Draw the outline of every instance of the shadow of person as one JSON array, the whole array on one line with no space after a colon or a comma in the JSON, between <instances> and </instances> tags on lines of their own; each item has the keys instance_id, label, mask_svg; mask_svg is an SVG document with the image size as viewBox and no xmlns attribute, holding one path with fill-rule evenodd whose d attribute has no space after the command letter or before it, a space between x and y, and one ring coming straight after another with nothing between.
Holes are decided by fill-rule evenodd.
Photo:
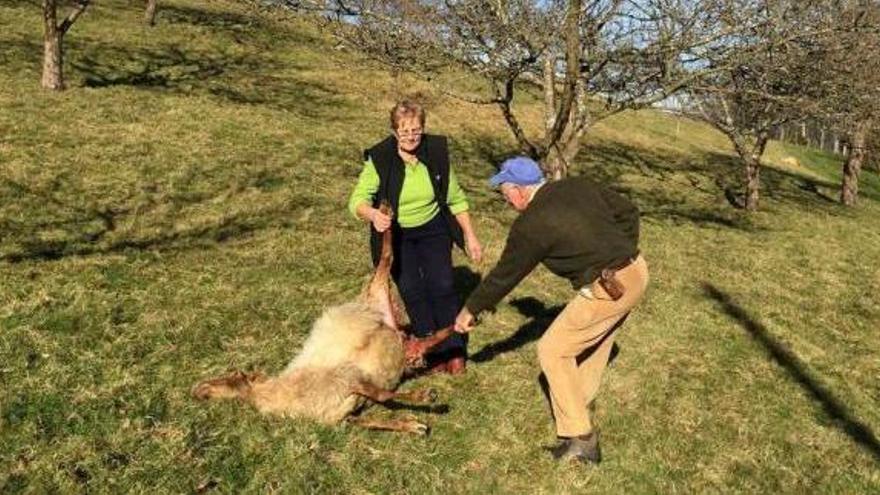
<instances>
[{"instance_id":1,"label":"shadow of person","mask_svg":"<svg viewBox=\"0 0 880 495\"><path fill-rule=\"evenodd\" d=\"M406 410L414 412L419 412L437 415L444 415L450 413L450 408L448 404L412 404L391 400L384 403L383 406L387 409L394 411L399 410Z\"/></svg>"},{"instance_id":2,"label":"shadow of person","mask_svg":"<svg viewBox=\"0 0 880 495\"><path fill-rule=\"evenodd\" d=\"M453 269L453 281L454 289L463 302L479 284L481 280L481 276L479 273L475 272L468 266L455 266Z\"/></svg>"},{"instance_id":3,"label":"shadow of person","mask_svg":"<svg viewBox=\"0 0 880 495\"><path fill-rule=\"evenodd\" d=\"M803 388L834 422L839 429L850 437L852 441L873 455L875 459L880 460L880 442L871 427L857 417L845 403L841 400L810 370L805 362L782 341L772 334L769 329L752 314L734 300L731 295L709 282L704 281L701 285L704 295L709 299L715 301L721 311L739 324L748 335L763 348L768 357L776 363L796 382Z\"/></svg>"},{"instance_id":4,"label":"shadow of person","mask_svg":"<svg viewBox=\"0 0 880 495\"><path fill-rule=\"evenodd\" d=\"M531 319L509 337L503 340L486 345L479 351L471 356L470 360L474 362L484 362L489 361L501 354L515 350L530 342L538 339L563 308L561 305L548 308L540 301L532 297L513 299L510 303L521 314Z\"/></svg>"}]
</instances>

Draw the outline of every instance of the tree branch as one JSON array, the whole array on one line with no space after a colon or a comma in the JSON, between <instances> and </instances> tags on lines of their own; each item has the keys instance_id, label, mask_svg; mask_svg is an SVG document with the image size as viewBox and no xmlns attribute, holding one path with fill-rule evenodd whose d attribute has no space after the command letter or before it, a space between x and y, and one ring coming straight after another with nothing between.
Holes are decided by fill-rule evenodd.
<instances>
[{"instance_id":1,"label":"tree branch","mask_svg":"<svg viewBox=\"0 0 880 495\"><path fill-rule=\"evenodd\" d=\"M543 157L545 151L539 150L527 137L521 126L512 111L511 104L514 92L514 79L510 79L505 82L503 96L496 86L497 102L504 117L522 150L533 158L539 159Z\"/></svg>"},{"instance_id":2,"label":"tree branch","mask_svg":"<svg viewBox=\"0 0 880 495\"><path fill-rule=\"evenodd\" d=\"M556 118L551 131L545 135L544 148L550 148L559 140L569 122L569 116L572 104L575 97L577 77L580 70L580 61L581 51L579 25L582 4L582 0L569 0L566 15L564 30L566 69L564 85Z\"/></svg>"},{"instance_id":3,"label":"tree branch","mask_svg":"<svg viewBox=\"0 0 880 495\"><path fill-rule=\"evenodd\" d=\"M72 11L67 16L58 27L61 36L63 36L86 9L89 6L90 0L77 0Z\"/></svg>"}]
</instances>

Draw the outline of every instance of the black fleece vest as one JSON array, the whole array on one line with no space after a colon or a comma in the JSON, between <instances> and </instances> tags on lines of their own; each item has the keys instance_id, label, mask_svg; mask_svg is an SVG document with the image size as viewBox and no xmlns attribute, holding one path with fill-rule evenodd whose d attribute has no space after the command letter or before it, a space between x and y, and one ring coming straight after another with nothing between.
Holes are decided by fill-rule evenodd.
<instances>
[{"instance_id":1,"label":"black fleece vest","mask_svg":"<svg viewBox=\"0 0 880 495\"><path fill-rule=\"evenodd\" d=\"M443 136L425 134L416 152L417 159L427 167L440 212L449 228L450 235L457 246L464 248L464 238L460 227L450 212L446 201L449 184L449 159L447 138ZM399 200L405 173L403 160L399 157L397 139L393 135L364 151L364 160L372 160L380 180L379 189L373 199L373 207L377 207L384 198L389 201L394 212L398 212ZM381 248L381 236L370 223L371 239L371 251L374 265L378 264ZM400 229L396 219L392 223L392 229Z\"/></svg>"}]
</instances>

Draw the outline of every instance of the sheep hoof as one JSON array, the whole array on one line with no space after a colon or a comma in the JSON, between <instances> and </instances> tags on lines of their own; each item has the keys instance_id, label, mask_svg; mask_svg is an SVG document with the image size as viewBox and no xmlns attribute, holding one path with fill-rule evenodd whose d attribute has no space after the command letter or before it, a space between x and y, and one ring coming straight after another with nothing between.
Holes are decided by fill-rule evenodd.
<instances>
[{"instance_id":1,"label":"sheep hoof","mask_svg":"<svg viewBox=\"0 0 880 495\"><path fill-rule=\"evenodd\" d=\"M425 424L413 421L410 425L409 432L415 434L425 436L429 435L431 430L429 426Z\"/></svg>"}]
</instances>

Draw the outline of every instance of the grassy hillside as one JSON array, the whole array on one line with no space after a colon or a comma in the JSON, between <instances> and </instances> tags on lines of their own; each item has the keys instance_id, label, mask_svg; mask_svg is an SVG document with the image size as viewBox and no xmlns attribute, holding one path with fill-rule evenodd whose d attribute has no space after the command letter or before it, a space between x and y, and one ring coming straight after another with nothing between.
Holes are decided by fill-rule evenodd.
<instances>
[{"instance_id":1,"label":"grassy hillside","mask_svg":"<svg viewBox=\"0 0 880 495\"><path fill-rule=\"evenodd\" d=\"M56 95L39 90L40 16L37 3L0 0L0 492L61 492L582 493L761 492L869 493L880 490L880 336L880 180L865 174L860 205L847 211L835 204L838 158L775 142L768 150L760 212L748 216L728 206L723 190L739 183L739 172L725 138L700 124L657 112L626 113L595 126L574 169L625 191L643 210L643 250L653 270L649 295L618 337L621 353L608 371L598 405L606 461L596 468L556 465L543 450L555 437L537 380L536 339L572 293L565 283L542 269L527 278L472 335L473 360L466 377L427 377L403 385L436 387L449 411L413 412L434 427L431 437L415 438L261 416L235 403L197 404L187 395L193 382L233 368L279 371L295 353L322 308L354 297L370 272L365 228L345 211L345 201L359 171L359 150L386 134L386 111L399 94L421 90L430 104L429 126L452 137L455 167L469 195L488 263L472 267L457 253L457 274L463 294L498 256L513 215L484 184L494 165L514 148L498 112L450 101L404 78L393 78L337 48L312 26L223 2L163 1L155 29L142 27L140 3L97 1L71 30L67 40L68 91ZM528 125L539 126L537 108L526 108Z\"/></svg>"}]
</instances>

